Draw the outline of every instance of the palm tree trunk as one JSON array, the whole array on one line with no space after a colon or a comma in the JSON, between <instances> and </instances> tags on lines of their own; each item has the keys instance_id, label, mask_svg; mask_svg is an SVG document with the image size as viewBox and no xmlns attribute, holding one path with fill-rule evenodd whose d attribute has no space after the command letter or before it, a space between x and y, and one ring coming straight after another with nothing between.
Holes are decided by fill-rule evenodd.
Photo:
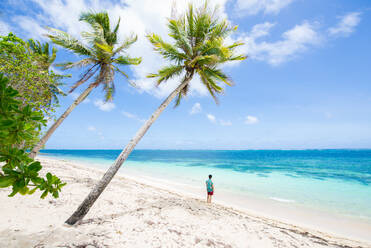
<instances>
[{"instance_id":1,"label":"palm tree trunk","mask_svg":"<svg viewBox=\"0 0 371 248\"><path fill-rule=\"evenodd\" d=\"M162 103L151 116L143 125L136 134L130 141L124 149L120 154L114 163L107 171L103 176L101 180L97 183L93 189L80 205L77 209L67 221L66 219L66 224L73 225L78 221L82 219L88 212L94 203L110 182L121 166L144 135L150 127L160 115L163 111L177 95L185 86L189 83L193 76L193 72L187 72L186 76L183 81Z\"/></svg>"},{"instance_id":2,"label":"palm tree trunk","mask_svg":"<svg viewBox=\"0 0 371 248\"><path fill-rule=\"evenodd\" d=\"M30 158L35 158L35 157L41 148L43 147L50 137L65 119L74 109L74 108L82 102L90 93L96 86L93 82L69 107L56 121L48 130L38 143L32 150L29 155Z\"/></svg>"}]
</instances>

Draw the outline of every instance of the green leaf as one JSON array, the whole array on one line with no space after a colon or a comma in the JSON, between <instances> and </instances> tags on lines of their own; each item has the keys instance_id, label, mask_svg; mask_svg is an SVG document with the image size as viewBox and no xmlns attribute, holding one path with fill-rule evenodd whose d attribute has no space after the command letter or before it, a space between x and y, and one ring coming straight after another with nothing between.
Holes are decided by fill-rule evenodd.
<instances>
[{"instance_id":1,"label":"green leaf","mask_svg":"<svg viewBox=\"0 0 371 248\"><path fill-rule=\"evenodd\" d=\"M13 120L1 120L0 123L0 128L8 128L15 125L17 123Z\"/></svg>"},{"instance_id":2,"label":"green leaf","mask_svg":"<svg viewBox=\"0 0 371 248\"><path fill-rule=\"evenodd\" d=\"M20 178L22 179L17 180L14 185L15 186L20 189L24 187L25 187L26 183L25 185L25 181L24 178Z\"/></svg>"},{"instance_id":3,"label":"green leaf","mask_svg":"<svg viewBox=\"0 0 371 248\"><path fill-rule=\"evenodd\" d=\"M12 190L11 194L8 195L8 197L12 197L18 193L19 189L20 188L17 188L14 184Z\"/></svg>"},{"instance_id":4,"label":"green leaf","mask_svg":"<svg viewBox=\"0 0 371 248\"><path fill-rule=\"evenodd\" d=\"M12 176L0 176L0 188L3 188L8 187L13 184L16 179L17 178L15 178Z\"/></svg>"},{"instance_id":5,"label":"green leaf","mask_svg":"<svg viewBox=\"0 0 371 248\"><path fill-rule=\"evenodd\" d=\"M52 184L52 180L53 180L52 174L48 172L46 175L47 180L49 184Z\"/></svg>"},{"instance_id":6,"label":"green leaf","mask_svg":"<svg viewBox=\"0 0 371 248\"><path fill-rule=\"evenodd\" d=\"M41 170L42 168L41 164L39 164L41 163L37 161L32 163L29 165L29 170L31 170L37 172Z\"/></svg>"},{"instance_id":7,"label":"green leaf","mask_svg":"<svg viewBox=\"0 0 371 248\"><path fill-rule=\"evenodd\" d=\"M44 199L48 194L48 192L49 191L45 190L40 197L40 198Z\"/></svg>"},{"instance_id":8,"label":"green leaf","mask_svg":"<svg viewBox=\"0 0 371 248\"><path fill-rule=\"evenodd\" d=\"M23 195L27 194L29 190L29 188L25 186L26 187L21 188L19 191L20 194Z\"/></svg>"},{"instance_id":9,"label":"green leaf","mask_svg":"<svg viewBox=\"0 0 371 248\"><path fill-rule=\"evenodd\" d=\"M54 198L58 198L59 196L59 195L58 191L54 191L52 194Z\"/></svg>"},{"instance_id":10,"label":"green leaf","mask_svg":"<svg viewBox=\"0 0 371 248\"><path fill-rule=\"evenodd\" d=\"M28 194L30 195L34 193L38 188L36 187L31 190L29 190Z\"/></svg>"}]
</instances>

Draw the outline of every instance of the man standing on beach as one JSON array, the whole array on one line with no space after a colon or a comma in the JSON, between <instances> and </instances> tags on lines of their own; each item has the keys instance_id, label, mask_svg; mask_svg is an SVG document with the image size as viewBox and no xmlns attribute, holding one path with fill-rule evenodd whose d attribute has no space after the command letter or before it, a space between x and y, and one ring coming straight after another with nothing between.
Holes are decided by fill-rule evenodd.
<instances>
[{"instance_id":1,"label":"man standing on beach","mask_svg":"<svg viewBox=\"0 0 371 248\"><path fill-rule=\"evenodd\" d=\"M207 203L211 203L212 196L214 192L214 186L212 180L211 181L212 175L209 175L209 179L207 180L206 181L207 197Z\"/></svg>"}]
</instances>

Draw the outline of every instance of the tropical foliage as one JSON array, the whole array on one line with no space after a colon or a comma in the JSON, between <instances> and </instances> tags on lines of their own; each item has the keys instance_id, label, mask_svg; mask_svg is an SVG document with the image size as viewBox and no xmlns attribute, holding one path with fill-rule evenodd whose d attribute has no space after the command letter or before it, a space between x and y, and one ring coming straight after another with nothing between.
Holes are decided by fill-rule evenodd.
<instances>
[{"instance_id":1,"label":"tropical foliage","mask_svg":"<svg viewBox=\"0 0 371 248\"><path fill-rule=\"evenodd\" d=\"M54 198L58 198L60 190L65 185L57 176L47 173L45 179L38 174L42 168L41 163L28 157L26 150L29 144L38 134L41 128L46 122L41 111L34 110L30 105L25 105L19 100L20 96L17 90L10 86L7 78L0 74L0 160L2 167L2 172L0 172L0 188L12 187L12 193L8 196L13 196L19 193L23 195L28 194L32 194L38 189L43 192L40 198L45 198L50 192Z\"/></svg>"},{"instance_id":2,"label":"tropical foliage","mask_svg":"<svg viewBox=\"0 0 371 248\"><path fill-rule=\"evenodd\" d=\"M0 36L0 73L2 73L8 77L10 85L19 91L19 96L23 104L28 104L35 110L41 111L46 117L51 117L58 105L58 96L64 93L58 88L61 84L60 80L63 76L54 73L50 68L56 57L56 49L52 48L52 54L49 54L49 43L40 44L38 41L29 40L27 43L10 32L8 36Z\"/></svg>"},{"instance_id":3,"label":"tropical foliage","mask_svg":"<svg viewBox=\"0 0 371 248\"><path fill-rule=\"evenodd\" d=\"M151 34L147 36L149 40L154 46L154 50L161 54L164 58L172 63L162 68L156 73L147 76L151 78L157 78L158 85L166 81L171 78L184 74L184 78L188 74L193 76L195 72L198 74L203 84L217 103L217 94L222 93L223 89L217 82L222 82L230 86L233 84L231 80L218 66L227 62L246 59L246 56L235 53L236 48L244 43L239 42L235 42L229 45L225 45L225 39L233 32L237 30L237 26L231 26L227 20L220 20L217 16L217 11L208 9L207 3L200 8L195 10L191 4L186 14L176 19L170 19L168 23L169 32L169 36L173 39L173 43L165 42L159 35ZM189 90L189 83L177 94L176 106L179 104L183 96L186 96Z\"/></svg>"},{"instance_id":4,"label":"tropical foliage","mask_svg":"<svg viewBox=\"0 0 371 248\"><path fill-rule=\"evenodd\" d=\"M95 86L102 85L106 96L106 100L111 100L115 90L114 77L116 71L128 79L128 75L120 69L120 66L137 65L141 63L141 58L132 58L124 51L137 41L137 36L133 35L125 38L120 44L118 38L118 32L120 24L120 19L114 26L112 30L111 29L109 17L107 12L96 13L88 12L80 15L80 20L88 24L92 29L88 32L82 32L81 34L87 44L73 37L67 33L53 28L48 28L51 34L47 35L54 43L61 46L77 55L84 57L82 60L75 62L68 62L56 65L64 69L70 69L76 67L85 67L87 68L80 79L72 87L70 92L87 81L93 76L96 75L93 83Z\"/></svg>"}]
</instances>

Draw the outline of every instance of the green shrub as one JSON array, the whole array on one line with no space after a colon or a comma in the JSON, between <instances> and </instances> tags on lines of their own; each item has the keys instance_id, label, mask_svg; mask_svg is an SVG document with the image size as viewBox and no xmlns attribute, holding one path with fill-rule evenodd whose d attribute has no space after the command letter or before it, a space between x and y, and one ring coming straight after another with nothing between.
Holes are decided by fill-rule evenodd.
<instances>
[{"instance_id":1,"label":"green shrub","mask_svg":"<svg viewBox=\"0 0 371 248\"><path fill-rule=\"evenodd\" d=\"M39 177L39 172L42 168L41 163L28 157L28 154L24 144L33 139L37 136L42 126L46 124L42 112L35 110L29 105L24 105L20 100L18 91L11 87L7 78L0 74L0 161L2 168L2 172L0 172L0 187L3 188L12 186L12 193L8 196L13 196L18 193L23 195L28 194L32 194L38 189L43 192L40 198L45 198L49 192L53 197L58 198L60 190L65 184L57 177L48 172L45 178Z\"/></svg>"},{"instance_id":2,"label":"green shrub","mask_svg":"<svg viewBox=\"0 0 371 248\"><path fill-rule=\"evenodd\" d=\"M70 75L59 75L54 73L52 69L52 64L56 57L56 50L54 47L51 51L48 43L41 44L40 42L31 40L26 42L10 32L7 36L0 36L0 73L3 73L9 80L9 85L18 91L23 103L30 105L34 110L39 110L47 117L54 117L55 110L58 106L58 97L65 95L59 88L62 84L60 80L66 77L70 77Z\"/></svg>"}]
</instances>

